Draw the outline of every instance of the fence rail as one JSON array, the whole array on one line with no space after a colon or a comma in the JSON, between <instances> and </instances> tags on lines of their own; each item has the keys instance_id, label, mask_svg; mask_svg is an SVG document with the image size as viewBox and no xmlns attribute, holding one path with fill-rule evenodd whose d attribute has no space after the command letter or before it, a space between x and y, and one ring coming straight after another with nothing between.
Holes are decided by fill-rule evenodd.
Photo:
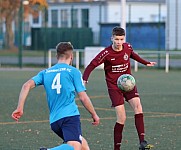
<instances>
[{"instance_id":1,"label":"fence rail","mask_svg":"<svg viewBox=\"0 0 181 150\"><path fill-rule=\"evenodd\" d=\"M146 58L152 58L154 61L155 57L156 56L157 56L160 62L160 60L165 60L165 72L167 73L169 72L170 62L171 58L170 60L170 56L174 56L173 55L177 56L181 58L181 51L137 51L138 54ZM134 63L134 69L136 73L138 70L138 63L136 60ZM181 59L178 59L178 66L181 62ZM164 58L161 57L164 56Z\"/></svg>"},{"instance_id":2,"label":"fence rail","mask_svg":"<svg viewBox=\"0 0 181 150\"><path fill-rule=\"evenodd\" d=\"M169 57L171 56L175 56L179 57L175 59L174 58L175 62L172 66L178 67L178 68L180 67L181 69L181 51L136 51L136 53L137 53L142 57L146 59L149 59L151 61L156 61L158 66L158 62L161 61L163 65L161 65L165 68L165 72L167 73L169 72L170 64L171 60L174 60ZM84 53L84 50L82 49L76 49L75 52L76 53L75 58L75 63L76 61L75 66L78 68L80 68L80 53ZM48 59L49 59L48 64L49 68L52 64L52 52L55 52L55 49L50 49L48 53ZM134 61L134 71L137 72L139 67L139 63L136 61ZM82 63L81 65L83 65Z\"/></svg>"},{"instance_id":3,"label":"fence rail","mask_svg":"<svg viewBox=\"0 0 181 150\"><path fill-rule=\"evenodd\" d=\"M153 61L157 62L156 68L157 66L158 70L160 68L164 68L165 70L165 72L169 72L170 69L174 68L181 69L181 51L134 51L136 52L142 57L146 59L146 60ZM48 55L46 55L46 58L43 54L41 55L23 55L22 60L23 58L22 64L23 62L23 67L30 66L42 66L42 65L46 67L46 66L50 67L53 64L57 63L56 54L56 53L55 49L52 49L48 50ZM1 68L6 67L14 67L18 66L18 56L5 56L1 55L0 58L0 66ZM74 58L73 65L77 67L77 68L84 67L85 63L85 53L84 49L75 49L74 54ZM143 65L131 59L131 63L134 68L133 68L136 72L140 67L144 67ZM32 54L34 53L32 50Z\"/></svg>"}]
</instances>

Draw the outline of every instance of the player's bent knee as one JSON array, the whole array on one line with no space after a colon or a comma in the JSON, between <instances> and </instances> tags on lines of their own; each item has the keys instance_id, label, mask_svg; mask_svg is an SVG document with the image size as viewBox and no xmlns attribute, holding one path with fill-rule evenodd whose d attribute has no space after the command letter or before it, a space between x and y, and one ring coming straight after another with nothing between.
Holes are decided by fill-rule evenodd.
<instances>
[{"instance_id":1,"label":"player's bent knee","mask_svg":"<svg viewBox=\"0 0 181 150\"><path fill-rule=\"evenodd\" d=\"M124 124L126 120L126 116L122 116L122 117L117 118L117 122L120 124Z\"/></svg>"}]
</instances>

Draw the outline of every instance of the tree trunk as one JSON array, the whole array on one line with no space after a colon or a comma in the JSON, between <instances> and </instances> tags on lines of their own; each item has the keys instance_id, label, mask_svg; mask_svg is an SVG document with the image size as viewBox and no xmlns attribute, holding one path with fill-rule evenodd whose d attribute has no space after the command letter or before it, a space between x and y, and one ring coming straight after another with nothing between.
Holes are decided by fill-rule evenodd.
<instances>
[{"instance_id":1,"label":"tree trunk","mask_svg":"<svg viewBox=\"0 0 181 150\"><path fill-rule=\"evenodd\" d=\"M6 35L5 40L5 46L7 49L14 50L15 49L14 42L14 34L12 28L12 21L13 21L12 17L8 16L7 15L5 24L6 26L6 33L5 37Z\"/></svg>"}]
</instances>

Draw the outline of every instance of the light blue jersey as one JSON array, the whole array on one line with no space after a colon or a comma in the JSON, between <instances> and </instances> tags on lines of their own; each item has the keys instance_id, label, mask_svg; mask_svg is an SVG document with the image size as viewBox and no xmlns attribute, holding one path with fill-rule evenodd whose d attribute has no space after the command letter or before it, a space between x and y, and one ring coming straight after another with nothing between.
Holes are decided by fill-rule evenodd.
<instances>
[{"instance_id":1,"label":"light blue jersey","mask_svg":"<svg viewBox=\"0 0 181 150\"><path fill-rule=\"evenodd\" d=\"M86 90L82 79L82 75L80 71L74 67L63 63L61 63L53 66L52 67L42 71L32 78L37 86L42 85L44 85L45 91L46 89L47 100L50 112L50 124L62 118L70 116L80 115L78 108L78 107L75 102L75 94Z\"/></svg>"}]
</instances>

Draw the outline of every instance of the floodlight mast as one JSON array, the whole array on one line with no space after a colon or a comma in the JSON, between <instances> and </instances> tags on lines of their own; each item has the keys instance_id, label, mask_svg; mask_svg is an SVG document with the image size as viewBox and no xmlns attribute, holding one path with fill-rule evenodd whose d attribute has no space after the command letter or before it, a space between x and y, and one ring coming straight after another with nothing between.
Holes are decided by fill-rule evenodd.
<instances>
[{"instance_id":1,"label":"floodlight mast","mask_svg":"<svg viewBox=\"0 0 181 150\"><path fill-rule=\"evenodd\" d=\"M18 55L19 67L22 68L22 57L23 43L23 26L24 22L23 18L24 8L23 9L24 6L22 5L28 5L29 3L29 1L27 0L21 0L20 2L20 6L18 14L19 24L19 30L18 28L19 32L18 30L19 34L19 40L18 47L19 51L18 49Z\"/></svg>"},{"instance_id":2,"label":"floodlight mast","mask_svg":"<svg viewBox=\"0 0 181 150\"><path fill-rule=\"evenodd\" d=\"M121 4L121 20L120 25L122 28L126 30L126 0L120 0Z\"/></svg>"}]
</instances>

